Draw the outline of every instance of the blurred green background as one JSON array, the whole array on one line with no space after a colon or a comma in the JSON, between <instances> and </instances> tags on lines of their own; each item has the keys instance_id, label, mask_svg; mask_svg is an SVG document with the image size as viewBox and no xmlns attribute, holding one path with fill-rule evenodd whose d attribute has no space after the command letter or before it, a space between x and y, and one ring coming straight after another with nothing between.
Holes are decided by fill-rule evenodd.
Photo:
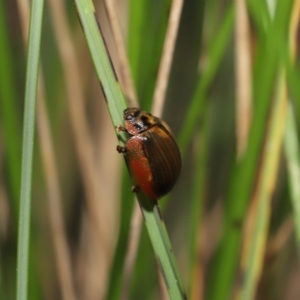
<instances>
[{"instance_id":1,"label":"blurred green background","mask_svg":"<svg viewBox=\"0 0 300 300\"><path fill-rule=\"evenodd\" d=\"M183 3L169 78L161 117L169 124L178 140L182 152L183 166L181 177L172 192L159 202L184 284L189 299L300 299L299 246L300 237L299 148L300 87L299 58L299 26L300 0L253 0L219 1L190 0ZM117 140L73 1L50 0L45 2L40 59L40 72L38 93L32 181L32 201L28 299L165 299L164 289L150 241L138 211L134 213L136 204L130 189L131 183L122 157L115 151ZM0 10L0 299L15 299L22 140L29 6L28 1L1 1ZM172 1L128 0L115 2L116 16L128 57L135 91L141 108L151 112L160 62L165 40ZM94 1L97 18L100 24L122 88L122 68L107 6L103 1Z\"/></svg>"}]
</instances>

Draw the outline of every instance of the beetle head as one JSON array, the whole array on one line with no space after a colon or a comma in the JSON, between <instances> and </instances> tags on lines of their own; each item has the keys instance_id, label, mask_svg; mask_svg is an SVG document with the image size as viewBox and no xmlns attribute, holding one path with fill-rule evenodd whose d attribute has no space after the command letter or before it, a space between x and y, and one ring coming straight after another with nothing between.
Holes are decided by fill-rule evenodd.
<instances>
[{"instance_id":1,"label":"beetle head","mask_svg":"<svg viewBox=\"0 0 300 300\"><path fill-rule=\"evenodd\" d=\"M128 131L130 135L135 135L142 132L147 130L151 127L160 123L160 120L149 113L145 112L138 108L128 108L124 110L124 116L125 126Z\"/></svg>"}]
</instances>

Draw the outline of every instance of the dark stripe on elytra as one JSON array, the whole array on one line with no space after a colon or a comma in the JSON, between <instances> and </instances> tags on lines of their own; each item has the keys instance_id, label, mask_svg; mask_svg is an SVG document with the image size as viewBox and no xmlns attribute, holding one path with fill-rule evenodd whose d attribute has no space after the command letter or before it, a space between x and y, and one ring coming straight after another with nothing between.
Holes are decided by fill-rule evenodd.
<instances>
[{"instance_id":1,"label":"dark stripe on elytra","mask_svg":"<svg viewBox=\"0 0 300 300\"><path fill-rule=\"evenodd\" d=\"M163 125L156 125L159 126L159 130L149 130L144 133L144 136L147 137L144 144L144 152L148 159L150 167L152 172L153 178L153 187L158 196L163 195L169 192L174 185L180 173L181 169L181 157L180 152L176 143L172 135L167 131ZM160 129L162 131L160 134Z\"/></svg>"}]
</instances>

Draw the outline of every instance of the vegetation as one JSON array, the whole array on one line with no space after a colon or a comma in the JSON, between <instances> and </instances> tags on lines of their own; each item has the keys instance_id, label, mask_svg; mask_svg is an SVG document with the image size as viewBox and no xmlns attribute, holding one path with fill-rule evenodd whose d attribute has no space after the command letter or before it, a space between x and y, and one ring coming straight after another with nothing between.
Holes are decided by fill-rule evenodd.
<instances>
[{"instance_id":1,"label":"vegetation","mask_svg":"<svg viewBox=\"0 0 300 300\"><path fill-rule=\"evenodd\" d=\"M0 290L0 299L169 299L183 299L186 294L188 299L299 299L300 211L300 166L299 155L300 82L298 34L300 2L296 0L172 1L133 0L115 3L109 0L92 3L88 0L61 1L53 0L46 2L34 0L25 4L21 1L0 2ZM122 156L115 151L117 143L123 144L128 136L115 130L115 126L122 124L122 111L127 106L138 106L164 119L172 129L182 151L183 165L181 177L171 193L159 201L159 208L142 194L136 199L131 191L132 183ZM101 28L107 46L103 42L96 20Z\"/></svg>"}]
</instances>

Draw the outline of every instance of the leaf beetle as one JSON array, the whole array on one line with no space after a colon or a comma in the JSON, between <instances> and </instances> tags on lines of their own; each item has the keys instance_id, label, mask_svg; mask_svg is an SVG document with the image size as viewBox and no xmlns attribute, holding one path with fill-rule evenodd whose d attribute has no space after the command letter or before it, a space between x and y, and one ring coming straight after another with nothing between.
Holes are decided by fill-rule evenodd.
<instances>
[{"instance_id":1,"label":"leaf beetle","mask_svg":"<svg viewBox=\"0 0 300 300\"><path fill-rule=\"evenodd\" d=\"M126 108L123 114L125 127L121 126L117 126L117 131L124 131L128 133L130 137L126 142L125 147L117 146L117 151L124 154L126 162L135 185L132 189L133 192L137 192L140 189L148 196L153 199L158 199L167 194L174 186L181 172L182 163L180 151L172 133L167 124L158 118L138 108Z\"/></svg>"}]
</instances>

